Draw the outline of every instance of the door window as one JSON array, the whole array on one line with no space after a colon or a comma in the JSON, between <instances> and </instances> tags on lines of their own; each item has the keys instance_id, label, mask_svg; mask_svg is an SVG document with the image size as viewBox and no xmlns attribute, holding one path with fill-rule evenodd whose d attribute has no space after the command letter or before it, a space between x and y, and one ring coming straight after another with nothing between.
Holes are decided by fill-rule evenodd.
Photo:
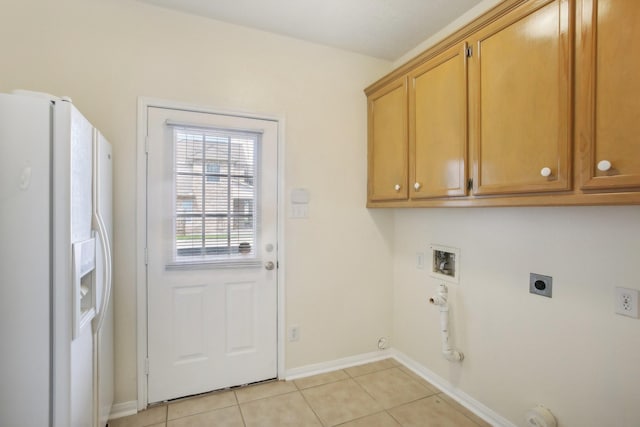
<instances>
[{"instance_id":1,"label":"door window","mask_svg":"<svg viewBox=\"0 0 640 427\"><path fill-rule=\"evenodd\" d=\"M219 129L206 129L175 126L173 132L175 172L174 177L175 205L175 217L174 262L200 262L225 261L255 257L256 237L257 176L256 171L258 145L261 134L257 133Z\"/></svg>"}]
</instances>

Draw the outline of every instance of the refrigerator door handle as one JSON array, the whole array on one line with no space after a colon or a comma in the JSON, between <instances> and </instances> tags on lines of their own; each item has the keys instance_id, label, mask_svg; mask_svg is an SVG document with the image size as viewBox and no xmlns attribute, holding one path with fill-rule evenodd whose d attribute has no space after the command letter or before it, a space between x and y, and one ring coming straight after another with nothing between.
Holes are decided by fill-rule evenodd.
<instances>
[{"instance_id":1,"label":"refrigerator door handle","mask_svg":"<svg viewBox=\"0 0 640 427\"><path fill-rule=\"evenodd\" d=\"M94 331L101 330L107 307L111 296L112 288L112 275L111 271L112 267L111 250L111 246L104 222L101 216L96 212L95 218L100 244L100 249L102 250L104 257L104 284L100 307L97 307L97 314L94 320Z\"/></svg>"}]
</instances>

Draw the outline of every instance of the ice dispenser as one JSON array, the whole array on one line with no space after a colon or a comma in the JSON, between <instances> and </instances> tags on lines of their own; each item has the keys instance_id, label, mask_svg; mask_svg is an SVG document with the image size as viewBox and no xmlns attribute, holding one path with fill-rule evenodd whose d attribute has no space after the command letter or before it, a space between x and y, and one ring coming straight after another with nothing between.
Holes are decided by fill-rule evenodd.
<instances>
[{"instance_id":1,"label":"ice dispenser","mask_svg":"<svg viewBox=\"0 0 640 427\"><path fill-rule=\"evenodd\" d=\"M91 322L96 313L96 293L94 275L90 273L94 272L96 264L95 252L96 248L96 238L91 238L86 240L77 242L72 244L72 260L73 302L73 339L77 338L80 334L80 330L87 324Z\"/></svg>"}]
</instances>

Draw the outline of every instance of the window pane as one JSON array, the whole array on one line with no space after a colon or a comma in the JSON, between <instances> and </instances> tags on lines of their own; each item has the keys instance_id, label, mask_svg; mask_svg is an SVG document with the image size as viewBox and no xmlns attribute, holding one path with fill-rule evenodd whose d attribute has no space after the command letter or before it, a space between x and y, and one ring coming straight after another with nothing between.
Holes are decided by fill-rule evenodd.
<instances>
[{"instance_id":1,"label":"window pane","mask_svg":"<svg viewBox=\"0 0 640 427\"><path fill-rule=\"evenodd\" d=\"M260 134L222 130L179 127L174 129L175 159L175 259L194 260L196 256L204 260L217 259L222 257L255 255L256 227L256 149Z\"/></svg>"}]
</instances>

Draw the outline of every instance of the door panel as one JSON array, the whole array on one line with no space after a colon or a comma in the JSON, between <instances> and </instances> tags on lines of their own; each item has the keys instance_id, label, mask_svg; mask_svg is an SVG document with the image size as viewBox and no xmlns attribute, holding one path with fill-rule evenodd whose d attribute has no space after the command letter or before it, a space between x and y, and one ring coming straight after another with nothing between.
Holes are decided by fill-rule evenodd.
<instances>
[{"instance_id":1,"label":"door panel","mask_svg":"<svg viewBox=\"0 0 640 427\"><path fill-rule=\"evenodd\" d=\"M478 195L554 191L570 189L571 88L570 81L571 58L569 30L569 4L567 0L527 3L479 32L470 44L474 50L469 66L471 105L475 106L470 110L472 145L474 149L474 193ZM543 172L543 168L549 168L548 174Z\"/></svg>"},{"instance_id":2,"label":"door panel","mask_svg":"<svg viewBox=\"0 0 640 427\"><path fill-rule=\"evenodd\" d=\"M177 363L182 363L192 361L195 359L202 359L207 357L204 345L204 338L205 334L204 301L206 285L194 287L180 287L174 286L173 293L173 307L174 325L175 347L176 353L174 357Z\"/></svg>"},{"instance_id":3,"label":"door panel","mask_svg":"<svg viewBox=\"0 0 640 427\"><path fill-rule=\"evenodd\" d=\"M373 201L398 200L407 199L408 195L407 185L408 179L407 101L407 82L406 77L396 81L369 97L369 117L368 121L369 125L368 133L369 143L368 200Z\"/></svg>"},{"instance_id":4,"label":"door panel","mask_svg":"<svg viewBox=\"0 0 640 427\"><path fill-rule=\"evenodd\" d=\"M277 271L264 268L267 262L277 263L277 122L273 121L149 107L148 112L148 206L147 210L148 280L148 353L149 361L148 394L150 403L277 377Z\"/></svg>"},{"instance_id":5,"label":"door panel","mask_svg":"<svg viewBox=\"0 0 640 427\"><path fill-rule=\"evenodd\" d=\"M256 316L257 295L255 282L247 282L243 283L226 283L226 303L227 347L227 354L238 354L242 352L255 352L257 347L255 338L257 333Z\"/></svg>"},{"instance_id":6,"label":"door panel","mask_svg":"<svg viewBox=\"0 0 640 427\"><path fill-rule=\"evenodd\" d=\"M409 77L411 85L409 99L410 124L409 128L411 169L410 198L415 199L467 195L467 83L465 49L466 44L449 49L415 70Z\"/></svg>"},{"instance_id":7,"label":"door panel","mask_svg":"<svg viewBox=\"0 0 640 427\"><path fill-rule=\"evenodd\" d=\"M580 140L582 189L611 189L640 187L640 140L635 129L640 119L640 81L637 77L640 70L640 60L637 55L629 52L629 46L635 45L640 37L640 3L630 1L597 0L581 0L578 18L580 28L576 58L578 91L576 101L577 136ZM608 160L610 169L598 170L598 163Z\"/></svg>"}]
</instances>

